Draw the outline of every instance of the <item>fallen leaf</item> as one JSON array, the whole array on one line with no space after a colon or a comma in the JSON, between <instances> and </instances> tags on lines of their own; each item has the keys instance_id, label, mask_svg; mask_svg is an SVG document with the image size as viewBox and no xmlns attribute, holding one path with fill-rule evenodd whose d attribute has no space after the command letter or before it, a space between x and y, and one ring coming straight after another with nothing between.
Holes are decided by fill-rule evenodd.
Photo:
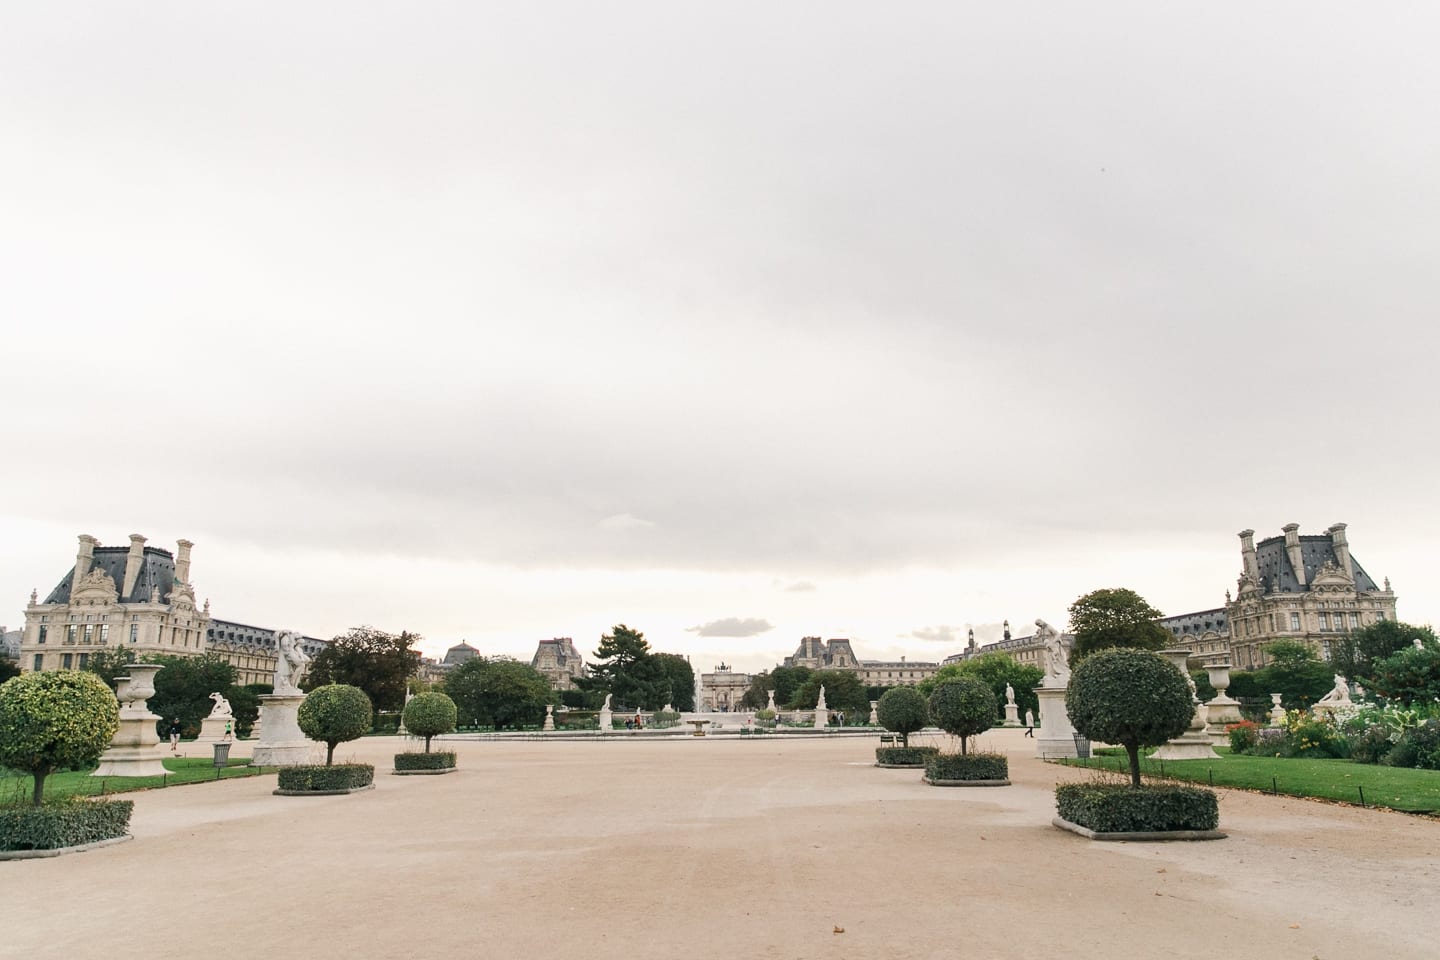
<instances>
[{"instance_id":1,"label":"fallen leaf","mask_svg":"<svg viewBox=\"0 0 1440 960\"><path fill-rule=\"evenodd\" d=\"M1155 872L1162 874L1166 873L1168 869L1164 868L1160 868Z\"/></svg>"},{"instance_id":2,"label":"fallen leaf","mask_svg":"<svg viewBox=\"0 0 1440 960\"><path fill-rule=\"evenodd\" d=\"M1289 929L1299 929L1301 924L1296 923L1289 924Z\"/></svg>"},{"instance_id":3,"label":"fallen leaf","mask_svg":"<svg viewBox=\"0 0 1440 960\"><path fill-rule=\"evenodd\" d=\"M840 926L836 926L832 929L834 934L843 934L846 930Z\"/></svg>"}]
</instances>

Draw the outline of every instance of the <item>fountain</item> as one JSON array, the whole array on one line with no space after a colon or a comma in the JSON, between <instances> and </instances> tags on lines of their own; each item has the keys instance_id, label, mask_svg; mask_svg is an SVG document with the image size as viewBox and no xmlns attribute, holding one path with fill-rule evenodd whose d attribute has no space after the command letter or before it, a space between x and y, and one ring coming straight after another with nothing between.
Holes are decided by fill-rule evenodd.
<instances>
[{"instance_id":1,"label":"fountain","mask_svg":"<svg viewBox=\"0 0 1440 960\"><path fill-rule=\"evenodd\" d=\"M155 724L161 719L149 711L147 701L155 693L154 678L161 664L130 664L128 677L117 678L117 696L121 703L118 728L111 745L100 758L100 764L91 776L121 776L125 777L162 776L168 772L155 748L161 743Z\"/></svg>"}]
</instances>

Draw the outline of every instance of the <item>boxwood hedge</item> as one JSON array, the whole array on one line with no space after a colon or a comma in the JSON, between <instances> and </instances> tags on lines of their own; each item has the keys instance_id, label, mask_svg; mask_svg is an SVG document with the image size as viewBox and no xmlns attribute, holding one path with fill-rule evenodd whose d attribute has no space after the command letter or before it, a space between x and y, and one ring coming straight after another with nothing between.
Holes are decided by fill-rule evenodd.
<instances>
[{"instance_id":1,"label":"boxwood hedge","mask_svg":"<svg viewBox=\"0 0 1440 960\"><path fill-rule=\"evenodd\" d=\"M449 769L456 767L456 754L452 752L434 752L430 753L410 752L394 754L394 769L402 771Z\"/></svg>"},{"instance_id":2,"label":"boxwood hedge","mask_svg":"<svg viewBox=\"0 0 1440 960\"><path fill-rule=\"evenodd\" d=\"M956 754L941 753L927 759L925 765L925 777L930 780L978 781L988 780L1008 780L1008 760L1007 755L996 753Z\"/></svg>"},{"instance_id":3,"label":"boxwood hedge","mask_svg":"<svg viewBox=\"0 0 1440 960\"><path fill-rule=\"evenodd\" d=\"M895 766L918 767L923 766L928 759L938 754L938 748L929 746L917 747L882 747L876 749L876 763L887 766Z\"/></svg>"},{"instance_id":4,"label":"boxwood hedge","mask_svg":"<svg viewBox=\"0 0 1440 960\"><path fill-rule=\"evenodd\" d=\"M22 805L0 807L0 850L48 850L80 845L125 836L134 806L131 800L89 800L71 798L47 803L40 806Z\"/></svg>"},{"instance_id":5,"label":"boxwood hedge","mask_svg":"<svg viewBox=\"0 0 1440 960\"><path fill-rule=\"evenodd\" d=\"M301 765L280 768L278 775L278 786L280 790L297 791L336 791L356 789L372 785L374 776L374 766L367 764L338 764L330 766L314 765Z\"/></svg>"},{"instance_id":6,"label":"boxwood hedge","mask_svg":"<svg viewBox=\"0 0 1440 960\"><path fill-rule=\"evenodd\" d=\"M1110 783L1073 783L1056 786L1057 813L1065 820L1101 833L1127 832L1204 831L1216 830L1219 820L1218 801L1214 791L1198 787L1171 785L1148 785L1137 788L1129 785Z\"/></svg>"}]
</instances>

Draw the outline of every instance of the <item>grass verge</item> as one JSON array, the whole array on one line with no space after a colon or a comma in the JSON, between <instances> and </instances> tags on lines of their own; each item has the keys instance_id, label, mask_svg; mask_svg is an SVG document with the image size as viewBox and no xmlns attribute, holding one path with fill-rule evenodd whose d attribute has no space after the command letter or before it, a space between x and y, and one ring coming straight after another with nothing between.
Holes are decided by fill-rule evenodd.
<instances>
[{"instance_id":1,"label":"grass verge","mask_svg":"<svg viewBox=\"0 0 1440 960\"><path fill-rule=\"evenodd\" d=\"M169 773L163 777L94 777L87 771L68 771L55 773L46 778L44 795L47 800L73 796L88 796L105 795L224 779L253 776L274 772L276 768L252 767L249 758L230 759L226 767L217 772L211 758L163 758L163 764ZM3 769L0 773L0 802L28 802L33 790L33 780L29 775Z\"/></svg>"}]
</instances>

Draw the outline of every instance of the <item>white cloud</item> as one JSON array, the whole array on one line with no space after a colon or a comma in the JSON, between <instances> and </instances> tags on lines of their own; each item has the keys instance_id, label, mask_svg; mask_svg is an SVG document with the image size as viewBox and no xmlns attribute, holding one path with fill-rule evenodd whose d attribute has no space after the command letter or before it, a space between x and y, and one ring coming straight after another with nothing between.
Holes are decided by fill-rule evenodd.
<instances>
[{"instance_id":1,"label":"white cloud","mask_svg":"<svg viewBox=\"0 0 1440 960\"><path fill-rule=\"evenodd\" d=\"M609 531L621 531L651 528L657 526L654 522L636 517L628 513L622 513L605 517L598 522L598 526Z\"/></svg>"},{"instance_id":2,"label":"white cloud","mask_svg":"<svg viewBox=\"0 0 1440 960\"><path fill-rule=\"evenodd\" d=\"M753 637L772 630L773 626L765 619L728 617L702 625L687 628L687 632L695 633L703 637L719 637L742 638Z\"/></svg>"}]
</instances>

